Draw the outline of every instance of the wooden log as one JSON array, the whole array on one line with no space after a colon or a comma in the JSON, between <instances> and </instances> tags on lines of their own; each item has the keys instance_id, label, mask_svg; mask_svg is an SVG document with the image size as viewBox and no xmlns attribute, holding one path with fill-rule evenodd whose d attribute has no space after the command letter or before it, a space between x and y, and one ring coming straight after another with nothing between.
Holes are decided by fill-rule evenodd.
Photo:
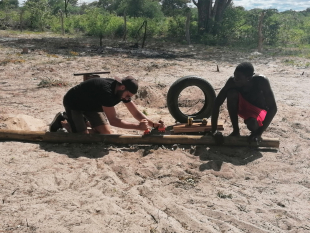
<instances>
[{"instance_id":1,"label":"wooden log","mask_svg":"<svg viewBox=\"0 0 310 233\"><path fill-rule=\"evenodd\" d=\"M86 75L101 74L110 74L110 71L99 71L101 72L96 72L82 73L76 73L72 75L76 76Z\"/></svg>"},{"instance_id":2,"label":"wooden log","mask_svg":"<svg viewBox=\"0 0 310 233\"><path fill-rule=\"evenodd\" d=\"M40 142L65 143L91 143L102 142L108 144L147 144L170 145L176 144L197 145L206 145L213 146L217 145L213 137L211 136L187 135L120 135L116 134L106 135L92 134L94 135L78 134L53 132L35 131L0 130L0 140L10 141L15 140L19 141ZM279 139L275 138L263 138L262 142L258 145L255 143L248 144L246 136L236 137L228 137L224 136L224 142L221 146L240 146L263 147L268 147L279 148Z\"/></svg>"},{"instance_id":3,"label":"wooden log","mask_svg":"<svg viewBox=\"0 0 310 233\"><path fill-rule=\"evenodd\" d=\"M184 124L180 124L173 126L173 129L174 133L180 133L197 132L202 132L211 131L212 126L210 121L208 121L206 125L204 125L200 122L201 123L193 123L192 125ZM224 130L223 126L224 122L222 121L218 121L217 130Z\"/></svg>"}]
</instances>

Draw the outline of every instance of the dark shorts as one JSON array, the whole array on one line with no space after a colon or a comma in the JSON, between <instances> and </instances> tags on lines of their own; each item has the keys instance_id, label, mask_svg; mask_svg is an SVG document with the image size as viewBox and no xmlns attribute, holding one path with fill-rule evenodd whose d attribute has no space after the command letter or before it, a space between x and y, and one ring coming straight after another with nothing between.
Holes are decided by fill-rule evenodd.
<instances>
[{"instance_id":1,"label":"dark shorts","mask_svg":"<svg viewBox=\"0 0 310 233\"><path fill-rule=\"evenodd\" d=\"M72 110L68 108L65 108L68 119L68 121L71 127L71 129L73 133L77 133L84 132L87 128L86 121L90 122L92 128L94 128L98 126L103 125L109 124L106 114L103 112L88 112Z\"/></svg>"}]
</instances>

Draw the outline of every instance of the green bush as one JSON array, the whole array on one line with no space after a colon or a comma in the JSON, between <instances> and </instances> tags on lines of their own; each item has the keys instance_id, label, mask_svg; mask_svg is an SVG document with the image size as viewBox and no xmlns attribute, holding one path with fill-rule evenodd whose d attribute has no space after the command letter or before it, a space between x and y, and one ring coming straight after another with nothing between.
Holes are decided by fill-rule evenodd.
<instances>
[{"instance_id":1,"label":"green bush","mask_svg":"<svg viewBox=\"0 0 310 233\"><path fill-rule=\"evenodd\" d=\"M179 41L183 41L185 38L185 27L186 17L178 16L174 17L170 17L168 20L168 30L167 35L168 37L177 39Z\"/></svg>"}]
</instances>

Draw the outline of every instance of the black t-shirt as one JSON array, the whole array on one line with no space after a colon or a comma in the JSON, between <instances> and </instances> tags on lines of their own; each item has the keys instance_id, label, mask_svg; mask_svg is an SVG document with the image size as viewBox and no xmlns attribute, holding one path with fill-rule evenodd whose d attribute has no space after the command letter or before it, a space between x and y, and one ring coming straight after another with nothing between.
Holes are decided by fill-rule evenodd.
<instances>
[{"instance_id":1,"label":"black t-shirt","mask_svg":"<svg viewBox=\"0 0 310 233\"><path fill-rule=\"evenodd\" d=\"M117 82L115 79L107 78L94 78L85 81L72 88L68 91L64 97L63 102L64 106L69 108L73 110L83 111L98 112L103 112L102 106L111 107L117 105L121 101L125 102L125 103L130 101L121 100L118 96L114 93Z\"/></svg>"}]
</instances>

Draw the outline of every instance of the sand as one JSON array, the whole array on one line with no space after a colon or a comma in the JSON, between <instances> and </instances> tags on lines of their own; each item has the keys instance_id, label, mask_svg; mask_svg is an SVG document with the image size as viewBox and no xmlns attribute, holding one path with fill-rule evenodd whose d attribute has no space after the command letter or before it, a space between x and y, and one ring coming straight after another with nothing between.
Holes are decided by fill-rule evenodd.
<instances>
[{"instance_id":1,"label":"sand","mask_svg":"<svg viewBox=\"0 0 310 233\"><path fill-rule=\"evenodd\" d=\"M101 77L123 77L129 75L139 78L141 88L134 102L154 121L163 120L168 126L175 123L166 106L166 95L171 83L186 75L196 75L207 80L218 93L239 62L249 61L254 64L256 72L267 76L274 91L278 107L278 113L263 136L280 139L280 148L218 147L171 145L130 145L29 143L14 141L0 141L0 232L183 232L310 232L310 164L309 159L310 133L310 79L309 60L303 58L272 56L266 52L259 54L253 52L239 53L227 49L198 46L185 46L148 44L148 49L158 47L163 51L179 55L175 58L143 57L125 52L110 52L97 50L96 41L67 38L56 38L52 35L12 35L2 30L0 44L0 129L27 130L48 130L48 125L56 113L63 110L62 98L68 89L82 81L81 77L71 75L80 72L108 70L112 73ZM232 131L226 105L222 105L220 119L225 121L223 134L227 135ZM134 121L124 106L120 104L116 107L119 118ZM64 85L42 88L37 87L41 81L54 80ZM115 133L128 134L142 134L138 131L113 128ZM240 119L241 135L249 135L248 131ZM29 54L21 54L23 47L29 48ZM115 41L104 46L114 46L119 42ZM287 65L287 60L293 60L295 65ZM221 72L215 72L217 64ZM200 99L199 93L193 98Z\"/></svg>"}]
</instances>

